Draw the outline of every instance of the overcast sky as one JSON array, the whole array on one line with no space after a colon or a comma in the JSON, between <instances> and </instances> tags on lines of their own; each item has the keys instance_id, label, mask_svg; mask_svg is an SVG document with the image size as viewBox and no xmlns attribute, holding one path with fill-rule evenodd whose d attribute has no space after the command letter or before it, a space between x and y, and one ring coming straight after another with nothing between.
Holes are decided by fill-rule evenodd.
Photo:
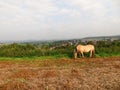
<instances>
[{"instance_id":1,"label":"overcast sky","mask_svg":"<svg viewBox=\"0 0 120 90\"><path fill-rule=\"evenodd\" d=\"M91 36L101 36L116 35L120 35L120 0L0 0L0 40L4 41L9 40L45 40L62 39L66 39L81 38Z\"/></svg>"}]
</instances>

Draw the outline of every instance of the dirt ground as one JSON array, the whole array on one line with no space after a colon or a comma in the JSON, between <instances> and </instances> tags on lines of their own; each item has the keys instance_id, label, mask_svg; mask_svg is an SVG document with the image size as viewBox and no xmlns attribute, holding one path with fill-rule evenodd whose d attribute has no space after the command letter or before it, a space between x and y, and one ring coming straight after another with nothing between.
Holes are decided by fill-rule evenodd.
<instances>
[{"instance_id":1,"label":"dirt ground","mask_svg":"<svg viewBox=\"0 0 120 90\"><path fill-rule=\"evenodd\" d=\"M120 57L112 57L110 58L85 58L74 60L71 59L69 60L62 59L58 60L26 60L4 61L0 61L0 90L120 90Z\"/></svg>"}]
</instances>

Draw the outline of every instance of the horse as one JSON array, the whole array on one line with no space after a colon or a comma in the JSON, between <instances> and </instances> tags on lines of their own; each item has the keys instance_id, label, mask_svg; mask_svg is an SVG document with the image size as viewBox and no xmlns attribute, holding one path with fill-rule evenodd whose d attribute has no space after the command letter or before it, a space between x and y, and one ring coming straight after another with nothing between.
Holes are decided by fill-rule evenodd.
<instances>
[{"instance_id":1,"label":"horse","mask_svg":"<svg viewBox=\"0 0 120 90\"><path fill-rule=\"evenodd\" d=\"M94 57L95 52L95 48L94 45L89 45L91 44L87 45L82 45L80 44L76 46L74 50L74 59L78 58L77 57L77 54L80 53L81 53L82 57L84 57L84 52L90 52L90 57Z\"/></svg>"}]
</instances>

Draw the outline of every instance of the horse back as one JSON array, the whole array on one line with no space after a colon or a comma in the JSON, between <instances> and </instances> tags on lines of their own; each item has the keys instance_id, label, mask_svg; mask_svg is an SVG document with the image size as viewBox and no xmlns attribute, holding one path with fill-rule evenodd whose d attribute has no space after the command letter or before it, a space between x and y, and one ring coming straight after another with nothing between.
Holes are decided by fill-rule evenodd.
<instances>
[{"instance_id":1,"label":"horse back","mask_svg":"<svg viewBox=\"0 0 120 90\"><path fill-rule=\"evenodd\" d=\"M93 51L94 50L94 46L92 45L78 45L76 48L77 51L80 52L88 52L92 50Z\"/></svg>"}]
</instances>

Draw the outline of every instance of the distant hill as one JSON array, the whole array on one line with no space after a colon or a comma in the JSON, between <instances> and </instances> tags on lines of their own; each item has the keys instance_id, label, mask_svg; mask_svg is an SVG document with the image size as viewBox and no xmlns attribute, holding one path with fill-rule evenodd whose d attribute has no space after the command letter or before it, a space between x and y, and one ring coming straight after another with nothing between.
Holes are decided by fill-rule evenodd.
<instances>
[{"instance_id":1,"label":"distant hill","mask_svg":"<svg viewBox=\"0 0 120 90\"><path fill-rule=\"evenodd\" d=\"M116 40L120 40L120 35L115 35L117 36L103 36L91 37L86 37L81 39L81 41L95 41L106 40L104 41L109 40L111 41Z\"/></svg>"},{"instance_id":2,"label":"distant hill","mask_svg":"<svg viewBox=\"0 0 120 90\"><path fill-rule=\"evenodd\" d=\"M27 44L25 43L36 44L43 44L56 42L57 43L76 43L82 41L82 42L89 41L99 41L104 40L105 41L109 40L112 41L116 40L120 40L120 35L115 35L117 36L103 36L89 37L81 38L77 39L76 37L76 39L62 40L30 40L16 41L0 41L0 44L7 44L16 43L20 43L25 44L23 43Z\"/></svg>"}]
</instances>

